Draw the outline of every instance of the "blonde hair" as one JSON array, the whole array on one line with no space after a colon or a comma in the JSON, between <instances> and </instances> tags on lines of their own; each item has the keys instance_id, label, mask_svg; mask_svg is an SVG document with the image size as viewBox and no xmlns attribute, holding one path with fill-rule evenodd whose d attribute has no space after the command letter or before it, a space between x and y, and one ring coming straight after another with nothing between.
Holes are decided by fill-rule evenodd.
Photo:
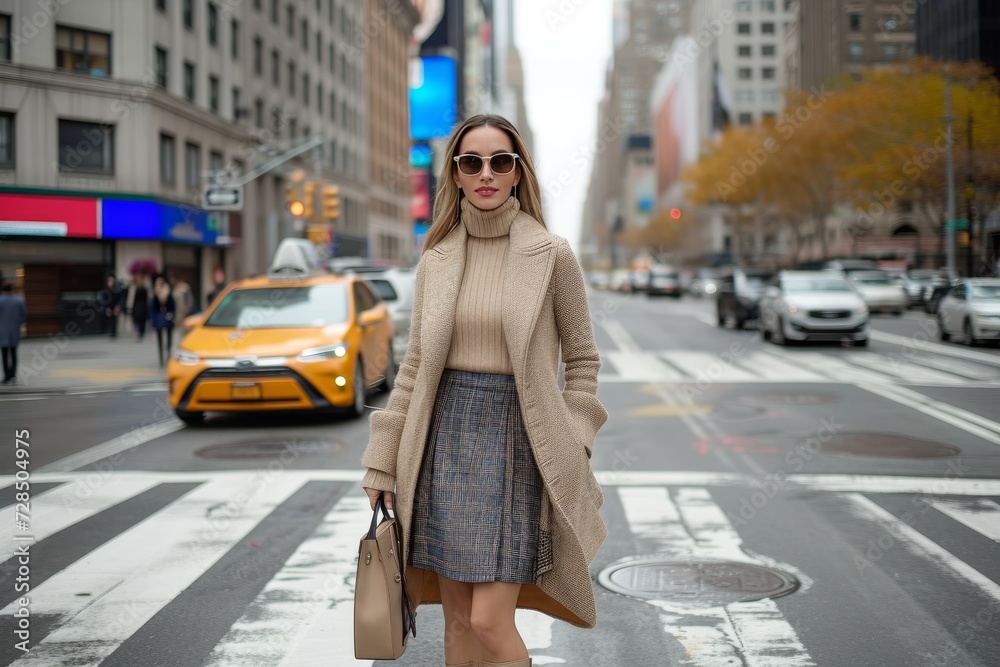
<instances>
[{"instance_id":1,"label":"blonde hair","mask_svg":"<svg viewBox=\"0 0 1000 667\"><path fill-rule=\"evenodd\" d=\"M458 153L461 141L469 130L481 127L494 127L504 132L511 140L514 152L519 156L516 167L520 172L519 187L514 187L521 210L532 217L544 227L540 187L527 146L514 126L504 117L494 114L481 114L469 118L456 129L448 143L441 172L438 178L433 210L433 221L425 239L422 250L427 251L442 241L458 222L460 213L460 203L464 195L452 177L456 166L453 159Z\"/></svg>"}]
</instances>

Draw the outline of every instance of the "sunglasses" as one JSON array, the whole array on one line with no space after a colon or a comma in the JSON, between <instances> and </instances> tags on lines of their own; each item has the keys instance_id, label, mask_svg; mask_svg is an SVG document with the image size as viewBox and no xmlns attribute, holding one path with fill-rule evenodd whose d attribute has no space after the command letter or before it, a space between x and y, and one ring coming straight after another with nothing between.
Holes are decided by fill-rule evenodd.
<instances>
[{"instance_id":1,"label":"sunglasses","mask_svg":"<svg viewBox=\"0 0 1000 667\"><path fill-rule=\"evenodd\" d=\"M458 165L459 170L464 174L469 175L477 175L481 173L485 162L489 163L491 172L498 174L508 174L513 170L519 155L512 153L499 153L485 157L473 154L464 154L456 156L453 159Z\"/></svg>"}]
</instances>

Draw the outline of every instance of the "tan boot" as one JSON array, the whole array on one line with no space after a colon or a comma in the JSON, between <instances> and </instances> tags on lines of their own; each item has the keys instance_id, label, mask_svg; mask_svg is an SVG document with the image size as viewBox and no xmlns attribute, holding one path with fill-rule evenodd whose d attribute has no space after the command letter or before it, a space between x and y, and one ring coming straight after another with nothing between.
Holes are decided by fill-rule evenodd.
<instances>
[{"instance_id":1,"label":"tan boot","mask_svg":"<svg viewBox=\"0 0 1000 667\"><path fill-rule=\"evenodd\" d=\"M532 661L530 657L528 658L501 663L498 663L485 661L482 663L483 667L532 667Z\"/></svg>"}]
</instances>

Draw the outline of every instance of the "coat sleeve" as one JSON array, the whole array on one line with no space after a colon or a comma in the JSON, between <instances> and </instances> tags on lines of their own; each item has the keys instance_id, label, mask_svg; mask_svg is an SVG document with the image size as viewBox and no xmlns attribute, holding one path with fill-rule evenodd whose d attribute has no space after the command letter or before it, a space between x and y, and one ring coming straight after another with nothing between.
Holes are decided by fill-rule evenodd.
<instances>
[{"instance_id":1,"label":"coat sleeve","mask_svg":"<svg viewBox=\"0 0 1000 667\"><path fill-rule=\"evenodd\" d=\"M609 417L607 411L597 398L597 378L601 363L593 332L583 275L582 271L567 241L561 238L558 242L555 271L554 309L565 370L565 385L562 394L574 422L572 426L577 429L589 459L592 452L597 433Z\"/></svg>"},{"instance_id":2,"label":"coat sleeve","mask_svg":"<svg viewBox=\"0 0 1000 667\"><path fill-rule=\"evenodd\" d=\"M362 457L362 464L370 470L362 484L371 484L371 488L392 489L389 479L394 480L396 473L397 455L421 357L420 342L420 333L424 287L423 259L418 264L415 277L414 297L407 351L400 366L386 408L371 413L369 443ZM377 470L380 474L372 473Z\"/></svg>"}]
</instances>

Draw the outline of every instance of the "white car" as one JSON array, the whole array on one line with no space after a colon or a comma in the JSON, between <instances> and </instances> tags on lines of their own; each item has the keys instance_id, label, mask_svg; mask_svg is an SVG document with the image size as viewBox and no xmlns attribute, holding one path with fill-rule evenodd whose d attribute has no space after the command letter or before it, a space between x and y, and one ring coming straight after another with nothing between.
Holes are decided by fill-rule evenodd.
<instances>
[{"instance_id":1,"label":"white car","mask_svg":"<svg viewBox=\"0 0 1000 667\"><path fill-rule=\"evenodd\" d=\"M900 316L908 309L909 299L901 279L885 272L879 271L853 271L847 274L848 279L863 299L870 312L890 312L894 315Z\"/></svg>"},{"instance_id":2,"label":"white car","mask_svg":"<svg viewBox=\"0 0 1000 667\"><path fill-rule=\"evenodd\" d=\"M942 341L949 341L953 335L960 334L967 345L974 345L982 341L1000 339L1000 279L969 279L958 284L941 300L938 312L938 320L939 334Z\"/></svg>"},{"instance_id":3,"label":"white car","mask_svg":"<svg viewBox=\"0 0 1000 667\"><path fill-rule=\"evenodd\" d=\"M393 325L393 357L397 366L401 363L405 355L408 343L415 287L415 272L408 269L388 269L378 272L364 273L359 276L370 283L387 306Z\"/></svg>"},{"instance_id":4,"label":"white car","mask_svg":"<svg viewBox=\"0 0 1000 667\"><path fill-rule=\"evenodd\" d=\"M782 271L774 278L761 296L759 327L764 337L779 345L792 341L818 341L835 342L849 340L858 346L867 346L869 338L869 310L860 296L841 273L832 271Z\"/></svg>"}]
</instances>

